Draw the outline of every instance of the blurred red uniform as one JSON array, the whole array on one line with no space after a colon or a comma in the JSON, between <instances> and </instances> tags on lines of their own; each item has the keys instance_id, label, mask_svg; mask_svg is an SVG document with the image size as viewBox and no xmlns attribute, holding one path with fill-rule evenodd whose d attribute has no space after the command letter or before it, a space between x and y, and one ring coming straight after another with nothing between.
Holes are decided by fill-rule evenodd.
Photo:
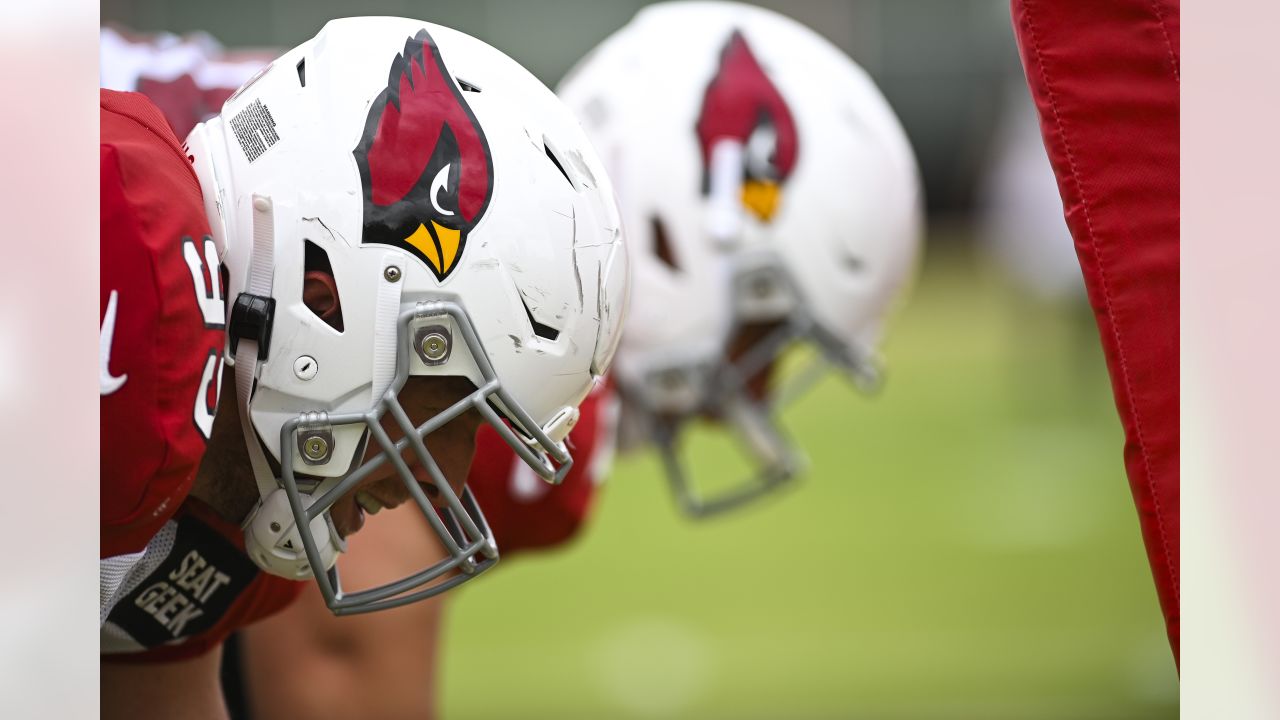
<instances>
[{"instance_id":1,"label":"blurred red uniform","mask_svg":"<svg viewBox=\"0 0 1280 720\"><path fill-rule=\"evenodd\" d=\"M572 539L580 529L591 509L596 487L606 476L614 454L619 405L611 382L594 390L580 406L580 418L567 439L575 463L560 486L551 486L535 475L528 465L520 461L495 431L486 426L481 427L468 482L490 525L503 558L528 550L551 548Z\"/></svg>"}]
</instances>

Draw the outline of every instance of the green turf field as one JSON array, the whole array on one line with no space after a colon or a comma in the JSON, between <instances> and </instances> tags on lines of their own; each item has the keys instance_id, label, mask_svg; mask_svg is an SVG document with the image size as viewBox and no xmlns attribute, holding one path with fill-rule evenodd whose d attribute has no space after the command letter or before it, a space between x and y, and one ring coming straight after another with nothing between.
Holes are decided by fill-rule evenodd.
<instances>
[{"instance_id":1,"label":"green turf field","mask_svg":"<svg viewBox=\"0 0 1280 720\"><path fill-rule=\"evenodd\" d=\"M697 524L676 515L652 453L619 459L584 536L566 551L507 562L451 600L442 661L442 718L469 718L1176 718L1177 683L1122 466L1122 439L1094 330L1087 316L1030 301L962 253L934 253L885 347L890 380L880 397L864 399L835 377L822 383L786 412L788 427L803 443L813 467L801 484L782 496L734 516ZM713 478L733 468L726 445L701 436L692 448L694 470Z\"/></svg>"}]
</instances>

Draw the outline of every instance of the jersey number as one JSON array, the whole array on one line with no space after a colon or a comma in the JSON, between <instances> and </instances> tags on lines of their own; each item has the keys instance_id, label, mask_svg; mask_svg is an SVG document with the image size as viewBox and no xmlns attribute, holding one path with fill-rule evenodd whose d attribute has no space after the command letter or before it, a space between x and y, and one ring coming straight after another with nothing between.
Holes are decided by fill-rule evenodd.
<instances>
[{"instance_id":1,"label":"jersey number","mask_svg":"<svg viewBox=\"0 0 1280 720\"><path fill-rule=\"evenodd\" d=\"M202 251L191 237L183 237L183 254L192 276L195 299L202 315L206 329L222 329L225 325L225 296L215 243L208 235L202 241ZM220 394L223 366L220 349L209 350L197 394L194 400L193 415L194 424L206 440L210 438Z\"/></svg>"},{"instance_id":2,"label":"jersey number","mask_svg":"<svg viewBox=\"0 0 1280 720\"><path fill-rule=\"evenodd\" d=\"M226 317L224 291L216 247L211 237L205 236L203 240L203 256L197 247L196 242L189 237L183 237L184 257L192 275L196 301L201 310L206 328L224 328Z\"/></svg>"}]
</instances>

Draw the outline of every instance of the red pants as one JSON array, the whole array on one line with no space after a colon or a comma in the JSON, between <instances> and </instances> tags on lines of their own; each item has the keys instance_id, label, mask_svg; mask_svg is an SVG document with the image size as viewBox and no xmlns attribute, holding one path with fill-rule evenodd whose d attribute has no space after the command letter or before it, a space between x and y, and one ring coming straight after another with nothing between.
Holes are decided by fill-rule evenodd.
<instances>
[{"instance_id":1,"label":"red pants","mask_svg":"<svg viewBox=\"0 0 1280 720\"><path fill-rule=\"evenodd\" d=\"M1044 141L1053 166L1098 326L1126 439L1125 462L1175 659L1179 640L1179 0L1012 0L1013 23L1027 79L1038 109Z\"/></svg>"}]
</instances>

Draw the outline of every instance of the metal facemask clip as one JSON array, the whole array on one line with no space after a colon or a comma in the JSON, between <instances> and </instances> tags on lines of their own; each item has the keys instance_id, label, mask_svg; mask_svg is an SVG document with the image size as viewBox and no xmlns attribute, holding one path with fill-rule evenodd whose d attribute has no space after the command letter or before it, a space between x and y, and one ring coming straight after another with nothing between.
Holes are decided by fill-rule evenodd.
<instances>
[{"instance_id":1,"label":"metal facemask clip","mask_svg":"<svg viewBox=\"0 0 1280 720\"><path fill-rule=\"evenodd\" d=\"M413 341L414 349L423 364L432 367L444 365L448 362L452 352L453 344L451 331L445 325L429 325L416 328L414 332Z\"/></svg>"},{"instance_id":2,"label":"metal facemask clip","mask_svg":"<svg viewBox=\"0 0 1280 720\"><path fill-rule=\"evenodd\" d=\"M672 365L653 369L644 376L640 398L650 412L661 415L676 416L692 415L705 409L708 392L715 371L705 363Z\"/></svg>"},{"instance_id":3,"label":"metal facemask clip","mask_svg":"<svg viewBox=\"0 0 1280 720\"><path fill-rule=\"evenodd\" d=\"M333 431L328 419L328 414L323 412L304 413L300 420L297 436L297 444L298 452L306 465L322 465L327 463L332 455L334 444Z\"/></svg>"},{"instance_id":4,"label":"metal facemask clip","mask_svg":"<svg viewBox=\"0 0 1280 720\"><path fill-rule=\"evenodd\" d=\"M788 317L796 311L799 302L791 282L783 269L773 264L763 264L758 266L740 270L734 274L732 282L733 309L735 320L740 323L744 322L767 321Z\"/></svg>"}]
</instances>

